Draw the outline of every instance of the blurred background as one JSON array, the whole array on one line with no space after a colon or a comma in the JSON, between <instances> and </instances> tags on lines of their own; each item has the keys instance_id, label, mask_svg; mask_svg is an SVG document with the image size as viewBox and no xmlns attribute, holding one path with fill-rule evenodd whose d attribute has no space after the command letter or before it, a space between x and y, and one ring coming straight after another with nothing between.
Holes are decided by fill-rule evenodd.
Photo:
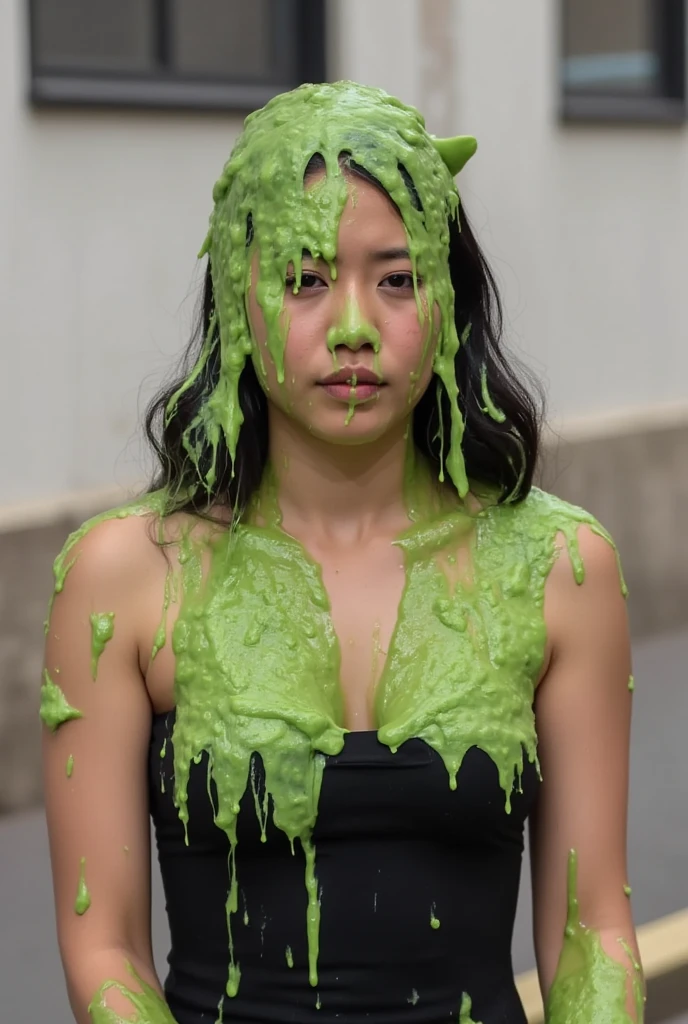
<instances>
[{"instance_id":1,"label":"blurred background","mask_svg":"<svg viewBox=\"0 0 688 1024\"><path fill-rule=\"evenodd\" d=\"M37 706L45 609L51 586L50 565L67 532L89 515L122 500L145 481L148 466L137 428L146 401L172 369L186 338L201 279L195 258L205 234L213 186L248 111L302 81L347 78L382 87L424 111L429 130L438 135L476 134L481 148L460 179L462 198L503 289L508 343L546 383L550 416L542 478L544 486L594 511L619 542L630 591L636 685L629 836L630 878L650 984L649 1020L688 1021L688 553L688 134L686 0L154 0L3 0L0 4L0 238L2 293L0 372L0 1016L3 1024L70 1024L57 951L41 795ZM533 966L526 870L514 942L515 968L525 973ZM163 976L166 941L163 907L156 887L156 951ZM537 1011L527 974L520 982L533 1022Z\"/></svg>"}]
</instances>

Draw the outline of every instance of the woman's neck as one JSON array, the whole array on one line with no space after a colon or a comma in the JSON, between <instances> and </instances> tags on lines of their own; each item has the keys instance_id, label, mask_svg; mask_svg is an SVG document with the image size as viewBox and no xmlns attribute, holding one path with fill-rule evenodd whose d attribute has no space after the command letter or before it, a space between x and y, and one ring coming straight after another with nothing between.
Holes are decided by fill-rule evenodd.
<instances>
[{"instance_id":1,"label":"woman's neck","mask_svg":"<svg viewBox=\"0 0 688 1024\"><path fill-rule=\"evenodd\" d=\"M298 524L300 533L304 530L336 543L364 543L367 538L389 532L398 533L409 525L408 491L409 476L414 474L414 451L409 425L403 423L375 442L358 445L333 445L304 432L300 426L277 410L271 410L269 456L282 522L287 532L292 532L290 524Z\"/></svg>"}]
</instances>

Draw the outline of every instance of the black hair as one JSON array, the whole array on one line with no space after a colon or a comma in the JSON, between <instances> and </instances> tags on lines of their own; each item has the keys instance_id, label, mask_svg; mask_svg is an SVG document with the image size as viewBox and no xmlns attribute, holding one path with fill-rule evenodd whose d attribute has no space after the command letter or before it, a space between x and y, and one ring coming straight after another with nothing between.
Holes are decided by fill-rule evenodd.
<instances>
[{"instance_id":1,"label":"black hair","mask_svg":"<svg viewBox=\"0 0 688 1024\"><path fill-rule=\"evenodd\" d=\"M544 402L540 386L514 357L505 353L502 342L503 316L496 282L460 204L457 218L449 219L449 268L455 296L455 319L458 336L463 339L455 360L460 409L464 424L462 447L468 480L475 486L496 490L499 502L517 503L529 495L538 459ZM190 343L184 355L178 377L152 400L145 416L145 431L160 465L149 490L165 489L169 497L168 511L184 511L211 518L217 508L230 509L234 518L241 516L260 485L268 458L268 405L251 360L247 360L239 381L239 400L244 419L239 435L234 466L222 437L217 448L215 482L209 491L202 481L213 459L209 439L197 435L190 438L197 456L197 465L189 459L182 436L214 391L220 376L220 334L215 311L210 259ZM413 411L413 436L416 447L440 473L442 456L449 449L450 407L445 388L436 389L434 378ZM166 416L167 405L200 359L201 350L214 321L207 359L191 385L184 390L171 417ZM343 153L346 168L387 194L378 180ZM415 206L422 211L419 195L405 169L400 167ZM317 153L307 167L305 178L326 167L323 158ZM486 408L485 391L500 414L493 418ZM246 228L246 245L250 244L253 232L250 216Z\"/></svg>"}]
</instances>

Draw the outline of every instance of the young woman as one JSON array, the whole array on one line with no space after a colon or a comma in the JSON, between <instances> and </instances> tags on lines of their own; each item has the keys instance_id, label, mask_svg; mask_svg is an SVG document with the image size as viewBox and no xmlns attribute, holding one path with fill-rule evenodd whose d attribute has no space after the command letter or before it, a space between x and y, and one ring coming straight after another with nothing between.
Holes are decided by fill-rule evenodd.
<instances>
[{"instance_id":1,"label":"young woman","mask_svg":"<svg viewBox=\"0 0 688 1024\"><path fill-rule=\"evenodd\" d=\"M49 618L42 702L46 789L60 944L73 1011L78 1024L327 1021L516 1024L525 1020L514 984L510 950L526 818L531 826L536 952L551 1024L624 1024L642 1019L643 987L627 889L625 843L630 710L629 649L623 587L612 542L591 516L531 486L539 442L537 406L517 379L500 346L499 306L492 279L459 203L454 178L476 147L473 139L437 140L427 134L421 115L378 90L340 83L299 88L251 115L214 191L201 326L181 380L153 404L147 426L162 468L149 495L91 521L70 538L55 565L56 591ZM164 989L156 977L151 951L149 811L154 821L173 944Z\"/></svg>"}]
</instances>

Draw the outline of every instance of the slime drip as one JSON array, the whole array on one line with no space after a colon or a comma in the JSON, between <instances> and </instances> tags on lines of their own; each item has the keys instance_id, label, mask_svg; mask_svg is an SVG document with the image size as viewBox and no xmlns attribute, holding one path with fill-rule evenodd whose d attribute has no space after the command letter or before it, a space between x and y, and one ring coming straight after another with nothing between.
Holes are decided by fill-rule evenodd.
<instances>
[{"instance_id":1,"label":"slime drip","mask_svg":"<svg viewBox=\"0 0 688 1024\"><path fill-rule=\"evenodd\" d=\"M141 991L134 991L122 983L115 981L107 981L101 986L88 1008L92 1024L175 1024L174 1018L164 1001L155 989L143 980L131 964L127 963L126 967ZM109 991L116 991L126 997L135 1012L134 1018L129 1013L125 1018L106 1005L106 998Z\"/></svg>"},{"instance_id":2,"label":"slime drip","mask_svg":"<svg viewBox=\"0 0 688 1024\"><path fill-rule=\"evenodd\" d=\"M430 925L432 929L436 930L440 928L441 924L440 920L436 917L435 910L435 905L431 906L430 917Z\"/></svg>"},{"instance_id":3,"label":"slime drip","mask_svg":"<svg viewBox=\"0 0 688 1024\"><path fill-rule=\"evenodd\" d=\"M98 663L106 645L112 637L114 633L114 612L108 613L95 613L91 614L90 619L92 638L91 645L91 672L94 682L97 678Z\"/></svg>"},{"instance_id":4,"label":"slime drip","mask_svg":"<svg viewBox=\"0 0 688 1024\"><path fill-rule=\"evenodd\" d=\"M504 412L496 407L489 393L487 381L487 369L484 364L481 370L481 393L484 405L483 411L491 417L496 422L503 423L506 418Z\"/></svg>"},{"instance_id":5,"label":"slime drip","mask_svg":"<svg viewBox=\"0 0 688 1024\"><path fill-rule=\"evenodd\" d=\"M642 1024L644 1013L644 1002L641 968L629 946L623 939L618 939L629 960L629 969L606 953L602 946L598 932L586 927L580 922L577 892L577 855L572 849L568 864L568 909L564 941L556 974L547 1002L546 1019L549 1024L622 1024L634 1024L626 1008L628 977L631 976L637 1024Z\"/></svg>"},{"instance_id":6,"label":"slime drip","mask_svg":"<svg viewBox=\"0 0 688 1024\"><path fill-rule=\"evenodd\" d=\"M467 993L463 993L459 1015L458 1024L481 1024L481 1022L475 1022L472 1017L472 1002Z\"/></svg>"},{"instance_id":7,"label":"slime drip","mask_svg":"<svg viewBox=\"0 0 688 1024\"><path fill-rule=\"evenodd\" d=\"M66 766L66 774L68 778L71 778L73 772L74 762L74 758L72 754L70 754L67 761Z\"/></svg>"},{"instance_id":8,"label":"slime drip","mask_svg":"<svg viewBox=\"0 0 688 1024\"><path fill-rule=\"evenodd\" d=\"M634 676L630 674L628 682L628 691L633 692L635 688L635 683Z\"/></svg>"},{"instance_id":9,"label":"slime drip","mask_svg":"<svg viewBox=\"0 0 688 1024\"><path fill-rule=\"evenodd\" d=\"M86 884L85 875L85 868L86 860L83 856L80 861L80 870L77 890L77 894L74 908L76 913L81 916L91 907L91 898Z\"/></svg>"},{"instance_id":10,"label":"slime drip","mask_svg":"<svg viewBox=\"0 0 688 1024\"><path fill-rule=\"evenodd\" d=\"M53 733L61 726L71 720L82 718L82 712L70 705L60 687L51 679L47 669L45 669L43 675L44 680L40 693L40 709L39 714L42 721Z\"/></svg>"},{"instance_id":11,"label":"slime drip","mask_svg":"<svg viewBox=\"0 0 688 1024\"><path fill-rule=\"evenodd\" d=\"M459 198L452 176L475 151L475 140L435 140L427 133L421 114L380 90L345 82L305 86L276 97L245 120L245 127L213 191L214 206L209 231L200 255L210 254L222 369L217 386L183 434L184 447L198 474L198 487L210 491L215 480L218 445L223 437L233 461L243 417L239 401L239 378L253 348L245 303L254 251L258 254L259 272L255 295L266 323L268 349L280 383L284 382L284 350L288 326L283 306L287 278L293 268L294 289L301 286L303 252L326 261L335 279L338 226L348 192L340 161L342 154L374 176L396 204L406 229L419 318L427 322L426 343L431 339L432 318L426 313L437 309L439 324L433 367L448 395L451 420L450 443L446 458L447 471L461 496L469 491L461 448L463 429L454 364L459 345L454 318L454 295L448 267L449 240L448 221L457 217ZM357 309L347 309L342 323L327 335L331 349L356 330L356 340L364 336L378 353L379 334L361 322ZM202 370L214 343L216 325L213 321L197 366L167 406L167 422L175 415L178 400ZM321 155L327 171L323 178L304 189L304 173L313 155ZM410 176L422 209L411 196L406 175ZM201 467L201 451L209 452L209 468ZM247 245L247 224L251 223L251 245ZM423 278L423 297L419 291L418 276Z\"/></svg>"}]
</instances>

